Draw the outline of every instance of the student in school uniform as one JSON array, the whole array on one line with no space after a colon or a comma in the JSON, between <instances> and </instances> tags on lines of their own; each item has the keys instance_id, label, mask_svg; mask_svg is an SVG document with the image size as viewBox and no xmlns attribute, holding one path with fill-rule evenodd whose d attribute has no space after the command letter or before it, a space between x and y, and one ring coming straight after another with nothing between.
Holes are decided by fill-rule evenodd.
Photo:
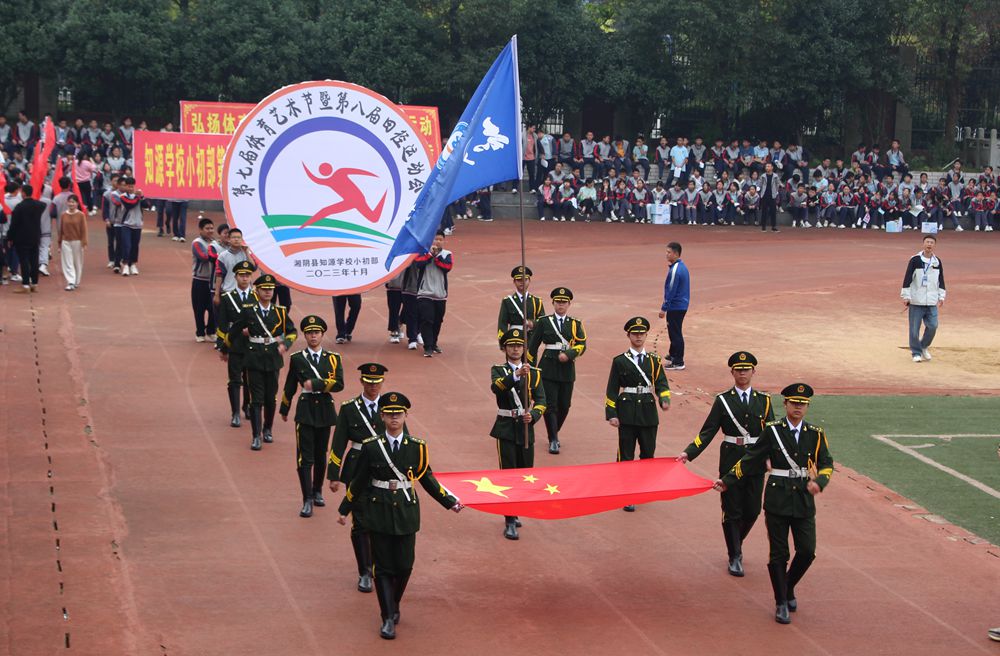
<instances>
[{"instance_id":1,"label":"student in school uniform","mask_svg":"<svg viewBox=\"0 0 1000 656\"><path fill-rule=\"evenodd\" d=\"M886 160L888 167L888 171L892 173L897 173L901 176L905 176L909 171L907 162L900 148L900 144L899 140L893 139L889 150L886 154Z\"/></svg>"},{"instance_id":2,"label":"student in school uniform","mask_svg":"<svg viewBox=\"0 0 1000 656\"><path fill-rule=\"evenodd\" d=\"M688 168L689 175L694 175L696 172L699 179L696 184L700 190L701 182L700 178L704 175L705 167L705 156L707 149L701 136L695 137L694 144L689 145L685 137L685 144L688 148L690 152Z\"/></svg>"},{"instance_id":3,"label":"student in school uniform","mask_svg":"<svg viewBox=\"0 0 1000 656\"><path fill-rule=\"evenodd\" d=\"M770 150L768 160L772 163L775 173L782 177L786 177L789 173L786 171L787 155L780 141L775 140Z\"/></svg>"},{"instance_id":4,"label":"student in school uniform","mask_svg":"<svg viewBox=\"0 0 1000 656\"><path fill-rule=\"evenodd\" d=\"M556 197L556 207L554 220L565 222L566 220L575 221L576 201L576 193L572 185L570 180L566 179L558 190Z\"/></svg>"},{"instance_id":5,"label":"student in school uniform","mask_svg":"<svg viewBox=\"0 0 1000 656\"><path fill-rule=\"evenodd\" d=\"M720 224L725 225L727 221L728 197L722 181L718 180L711 194L711 205L710 224L715 225Z\"/></svg>"},{"instance_id":6,"label":"student in school uniform","mask_svg":"<svg viewBox=\"0 0 1000 656\"><path fill-rule=\"evenodd\" d=\"M983 190L976 190L975 196L971 204L971 210L974 221L974 231L979 231L992 232L993 228L990 221L993 207L989 205Z\"/></svg>"},{"instance_id":7,"label":"student in school uniform","mask_svg":"<svg viewBox=\"0 0 1000 656\"><path fill-rule=\"evenodd\" d=\"M825 190L820 196L820 214L822 218L822 227L830 227L831 224L835 225L837 217L837 199L838 195L832 184L827 186Z\"/></svg>"},{"instance_id":8,"label":"student in school uniform","mask_svg":"<svg viewBox=\"0 0 1000 656\"><path fill-rule=\"evenodd\" d=\"M682 188L679 180L675 180L668 192L668 204L670 208L671 223L686 224L686 219L683 209L683 200L685 192Z\"/></svg>"},{"instance_id":9,"label":"student in school uniform","mask_svg":"<svg viewBox=\"0 0 1000 656\"><path fill-rule=\"evenodd\" d=\"M619 179L614 190L614 210L613 215L617 215L616 219L624 220L631 217L630 194L624 179Z\"/></svg>"},{"instance_id":10,"label":"student in school uniform","mask_svg":"<svg viewBox=\"0 0 1000 656\"><path fill-rule=\"evenodd\" d=\"M868 153L867 150L867 145L863 142L858 144L856 150L851 155L851 164L857 164L860 169L866 174L871 174L871 167L867 160Z\"/></svg>"},{"instance_id":11,"label":"student in school uniform","mask_svg":"<svg viewBox=\"0 0 1000 656\"><path fill-rule=\"evenodd\" d=\"M667 137L660 137L659 144L655 149L654 162L658 168L658 180L662 181L666 180L668 176L670 157L670 148Z\"/></svg>"},{"instance_id":12,"label":"student in school uniform","mask_svg":"<svg viewBox=\"0 0 1000 656\"><path fill-rule=\"evenodd\" d=\"M601 181L601 186L597 193L597 206L598 210L605 220L605 222L611 222L618 217L614 214L614 192L609 181L605 179Z\"/></svg>"},{"instance_id":13,"label":"student in school uniform","mask_svg":"<svg viewBox=\"0 0 1000 656\"><path fill-rule=\"evenodd\" d=\"M876 179L883 180L887 174L891 173L891 169L886 165L879 144L875 143L871 147L868 157L869 166Z\"/></svg>"},{"instance_id":14,"label":"student in school uniform","mask_svg":"<svg viewBox=\"0 0 1000 656\"><path fill-rule=\"evenodd\" d=\"M648 223L647 206L651 199L649 191L642 180L639 180L635 188L630 191L630 205L631 212L637 223Z\"/></svg>"},{"instance_id":15,"label":"student in school uniform","mask_svg":"<svg viewBox=\"0 0 1000 656\"><path fill-rule=\"evenodd\" d=\"M556 202L558 189L550 177L544 180L542 184L537 190L538 194L537 201L538 216L540 221L545 221L547 212L554 220L558 220Z\"/></svg>"},{"instance_id":16,"label":"student in school uniform","mask_svg":"<svg viewBox=\"0 0 1000 656\"><path fill-rule=\"evenodd\" d=\"M740 171L740 148L738 139L732 139L728 147L725 148L723 157L725 166L722 168L722 172L730 172L734 175L738 175ZM717 168L717 174L721 174Z\"/></svg>"},{"instance_id":17,"label":"student in school uniform","mask_svg":"<svg viewBox=\"0 0 1000 656\"><path fill-rule=\"evenodd\" d=\"M648 149L643 137L640 136L636 138L635 144L632 149L632 159L635 169L641 169L641 173L643 181L648 181L650 170L650 165Z\"/></svg>"},{"instance_id":18,"label":"student in school uniform","mask_svg":"<svg viewBox=\"0 0 1000 656\"><path fill-rule=\"evenodd\" d=\"M748 225L749 220L752 220L752 224L756 226L760 224L761 214L761 197L756 186L752 184L742 196L743 225Z\"/></svg>"},{"instance_id":19,"label":"student in school uniform","mask_svg":"<svg viewBox=\"0 0 1000 656\"><path fill-rule=\"evenodd\" d=\"M857 207L857 198L855 194L847 184L843 184L840 189L837 196L837 202L838 228L843 229L848 225L855 228L855 211Z\"/></svg>"},{"instance_id":20,"label":"student in school uniform","mask_svg":"<svg viewBox=\"0 0 1000 656\"><path fill-rule=\"evenodd\" d=\"M684 218L686 224L697 225L698 217L698 210L700 202L699 191L695 186L695 182L689 180L682 199L682 204L684 208Z\"/></svg>"},{"instance_id":21,"label":"student in school uniform","mask_svg":"<svg viewBox=\"0 0 1000 656\"><path fill-rule=\"evenodd\" d=\"M792 217L792 227L809 227L807 219L807 209L806 204L808 197L804 184L799 183L796 187L795 191L788 196L788 210Z\"/></svg>"},{"instance_id":22,"label":"student in school uniform","mask_svg":"<svg viewBox=\"0 0 1000 656\"><path fill-rule=\"evenodd\" d=\"M714 140L714 144L709 150L708 157L712 164L715 172L715 177L717 180L727 168L727 164L724 157L725 151L723 139L719 138Z\"/></svg>"},{"instance_id":23,"label":"student in school uniform","mask_svg":"<svg viewBox=\"0 0 1000 656\"><path fill-rule=\"evenodd\" d=\"M624 170L627 174L631 174L633 167L633 163L630 156L631 152L629 146L629 142L618 135L612 143L612 164L620 174Z\"/></svg>"},{"instance_id":24,"label":"student in school uniform","mask_svg":"<svg viewBox=\"0 0 1000 656\"><path fill-rule=\"evenodd\" d=\"M595 180L601 178L601 170L600 157L597 151L598 142L594 140L594 133L589 130L579 144L579 150L581 157L580 172L582 176L586 175L586 166L590 166L590 178Z\"/></svg>"},{"instance_id":25,"label":"student in school uniform","mask_svg":"<svg viewBox=\"0 0 1000 656\"><path fill-rule=\"evenodd\" d=\"M912 211L914 206L913 198L910 194L909 188L903 188L901 193L898 196L898 206L899 214L903 221L903 228L908 230L917 228L914 215Z\"/></svg>"},{"instance_id":26,"label":"student in school uniform","mask_svg":"<svg viewBox=\"0 0 1000 656\"><path fill-rule=\"evenodd\" d=\"M742 195L736 182L730 182L727 192L727 203L725 209L725 222L729 225L736 225L738 217L743 217L744 225L746 220L742 205Z\"/></svg>"},{"instance_id":27,"label":"student in school uniform","mask_svg":"<svg viewBox=\"0 0 1000 656\"><path fill-rule=\"evenodd\" d=\"M698 223L705 225L709 224L714 215L712 204L713 193L708 182L701 183L698 195L698 214L697 219Z\"/></svg>"},{"instance_id":28,"label":"student in school uniform","mask_svg":"<svg viewBox=\"0 0 1000 656\"><path fill-rule=\"evenodd\" d=\"M596 153L596 157L599 161L600 167L600 173L595 173L595 177L599 177L603 178L608 177L609 173L613 168L612 153L612 148L610 135L604 135L601 141L597 143ZM615 185L611 185L613 190Z\"/></svg>"}]
</instances>

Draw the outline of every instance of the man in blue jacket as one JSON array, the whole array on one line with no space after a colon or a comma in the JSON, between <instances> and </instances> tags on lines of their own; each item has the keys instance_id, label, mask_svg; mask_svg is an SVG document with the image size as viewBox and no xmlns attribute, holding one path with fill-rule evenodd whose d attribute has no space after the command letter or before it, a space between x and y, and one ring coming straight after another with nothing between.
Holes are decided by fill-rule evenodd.
<instances>
[{"instance_id":1,"label":"man in blue jacket","mask_svg":"<svg viewBox=\"0 0 1000 656\"><path fill-rule=\"evenodd\" d=\"M664 286L664 300L658 316L666 319L668 334L670 342L669 351L669 364L664 368L672 370L685 370L684 355L684 349L685 345L682 330L682 325L689 305L690 295L690 279L688 269L680 258L682 249L681 245L676 242L671 242L667 245L666 256L669 266Z\"/></svg>"}]
</instances>

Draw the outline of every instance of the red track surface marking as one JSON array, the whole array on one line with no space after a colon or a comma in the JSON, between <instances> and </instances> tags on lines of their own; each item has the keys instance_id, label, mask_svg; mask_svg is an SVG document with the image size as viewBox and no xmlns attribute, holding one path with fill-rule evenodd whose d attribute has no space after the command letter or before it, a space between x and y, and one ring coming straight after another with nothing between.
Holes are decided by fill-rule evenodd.
<instances>
[{"instance_id":1,"label":"red track surface marking","mask_svg":"<svg viewBox=\"0 0 1000 656\"><path fill-rule=\"evenodd\" d=\"M1000 548L968 542L961 530L916 519L895 494L844 468L819 500L819 557L799 589L800 610L789 628L774 624L762 521L746 543L746 579L727 577L715 494L559 522L526 521L519 543L504 541L499 519L469 510L458 517L428 504L396 644L379 640L375 596L358 594L347 528L335 524L335 493L310 521L299 519L291 424L276 423L276 443L251 453L247 429L228 428L223 366L208 345L195 343L189 303L190 247L145 235L139 278L117 278L102 268L102 231L96 229L81 290L63 293L56 273L29 299L0 290L0 482L3 486L0 573L0 654L367 654L403 650L408 654L704 654L890 654L995 653L984 631L999 622ZM536 454L539 465L599 462L614 457L614 433L602 419L609 358L625 349L622 322L637 313L655 320L662 288L664 242L679 239L694 280L693 307L686 323L689 369L671 376L675 407L663 417L658 454L671 457L687 443L703 419L711 394L729 382L724 359L737 348L750 348L762 362L755 385L774 391L793 378L807 379L822 393L999 393L995 354L1000 351L994 241L979 234L943 235L938 247L948 269L949 295L932 363L913 366L903 350L906 323L896 299L904 260L918 249L918 236L815 230L762 235L755 230L534 223L527 225L534 291L545 298L555 286L571 286L577 299L570 312L586 321L590 347L579 365L575 406L563 431L563 455ZM439 357L428 360L386 341L384 294L368 292L353 343L340 348L350 380L339 401L357 392L354 366L374 358L389 366L388 387L405 391L415 404L408 424L430 442L433 467L441 471L487 468L495 465L488 365L500 358L494 333L497 302L510 288L508 272L518 259L517 224L499 221L489 225L463 221L447 246L457 254ZM318 311L332 323L330 300L296 293L292 317ZM715 476L714 452L691 465L700 476ZM657 349L667 348L661 325L656 322Z\"/></svg>"}]
</instances>

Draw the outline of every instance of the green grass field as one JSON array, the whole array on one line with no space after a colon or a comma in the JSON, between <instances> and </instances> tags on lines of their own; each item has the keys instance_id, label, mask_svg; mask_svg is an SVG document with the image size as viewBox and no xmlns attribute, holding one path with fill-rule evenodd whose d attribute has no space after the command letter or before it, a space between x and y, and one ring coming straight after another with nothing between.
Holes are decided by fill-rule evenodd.
<instances>
[{"instance_id":1,"label":"green grass field","mask_svg":"<svg viewBox=\"0 0 1000 656\"><path fill-rule=\"evenodd\" d=\"M1000 435L1000 399L976 397L902 396L825 396L814 399L806 419L826 428L832 453L835 460L883 484L928 509L996 544L1000 544L1000 499L887 444L874 439L872 435L887 435L898 444L916 449L919 454L1000 492L1000 459L997 454L1000 437L955 437L949 440L933 436L963 434ZM775 408L780 409L780 398L775 398ZM891 437L895 435L916 435L920 437Z\"/></svg>"}]
</instances>

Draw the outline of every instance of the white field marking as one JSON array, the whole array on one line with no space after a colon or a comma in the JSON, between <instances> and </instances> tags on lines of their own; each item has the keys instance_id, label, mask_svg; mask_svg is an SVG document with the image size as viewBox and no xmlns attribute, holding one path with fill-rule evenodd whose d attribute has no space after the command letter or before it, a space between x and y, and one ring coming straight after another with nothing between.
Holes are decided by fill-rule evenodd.
<instances>
[{"instance_id":1,"label":"white field marking","mask_svg":"<svg viewBox=\"0 0 1000 656\"><path fill-rule=\"evenodd\" d=\"M949 441L953 438L1000 438L998 434L962 434L940 435L914 434L896 434L894 435L872 435L873 438L894 448L920 461L952 476L995 498L1000 499L1000 491L986 485L975 479L931 459L917 451L914 447L902 445L891 438L912 438L916 437L938 439Z\"/></svg>"}]
</instances>

